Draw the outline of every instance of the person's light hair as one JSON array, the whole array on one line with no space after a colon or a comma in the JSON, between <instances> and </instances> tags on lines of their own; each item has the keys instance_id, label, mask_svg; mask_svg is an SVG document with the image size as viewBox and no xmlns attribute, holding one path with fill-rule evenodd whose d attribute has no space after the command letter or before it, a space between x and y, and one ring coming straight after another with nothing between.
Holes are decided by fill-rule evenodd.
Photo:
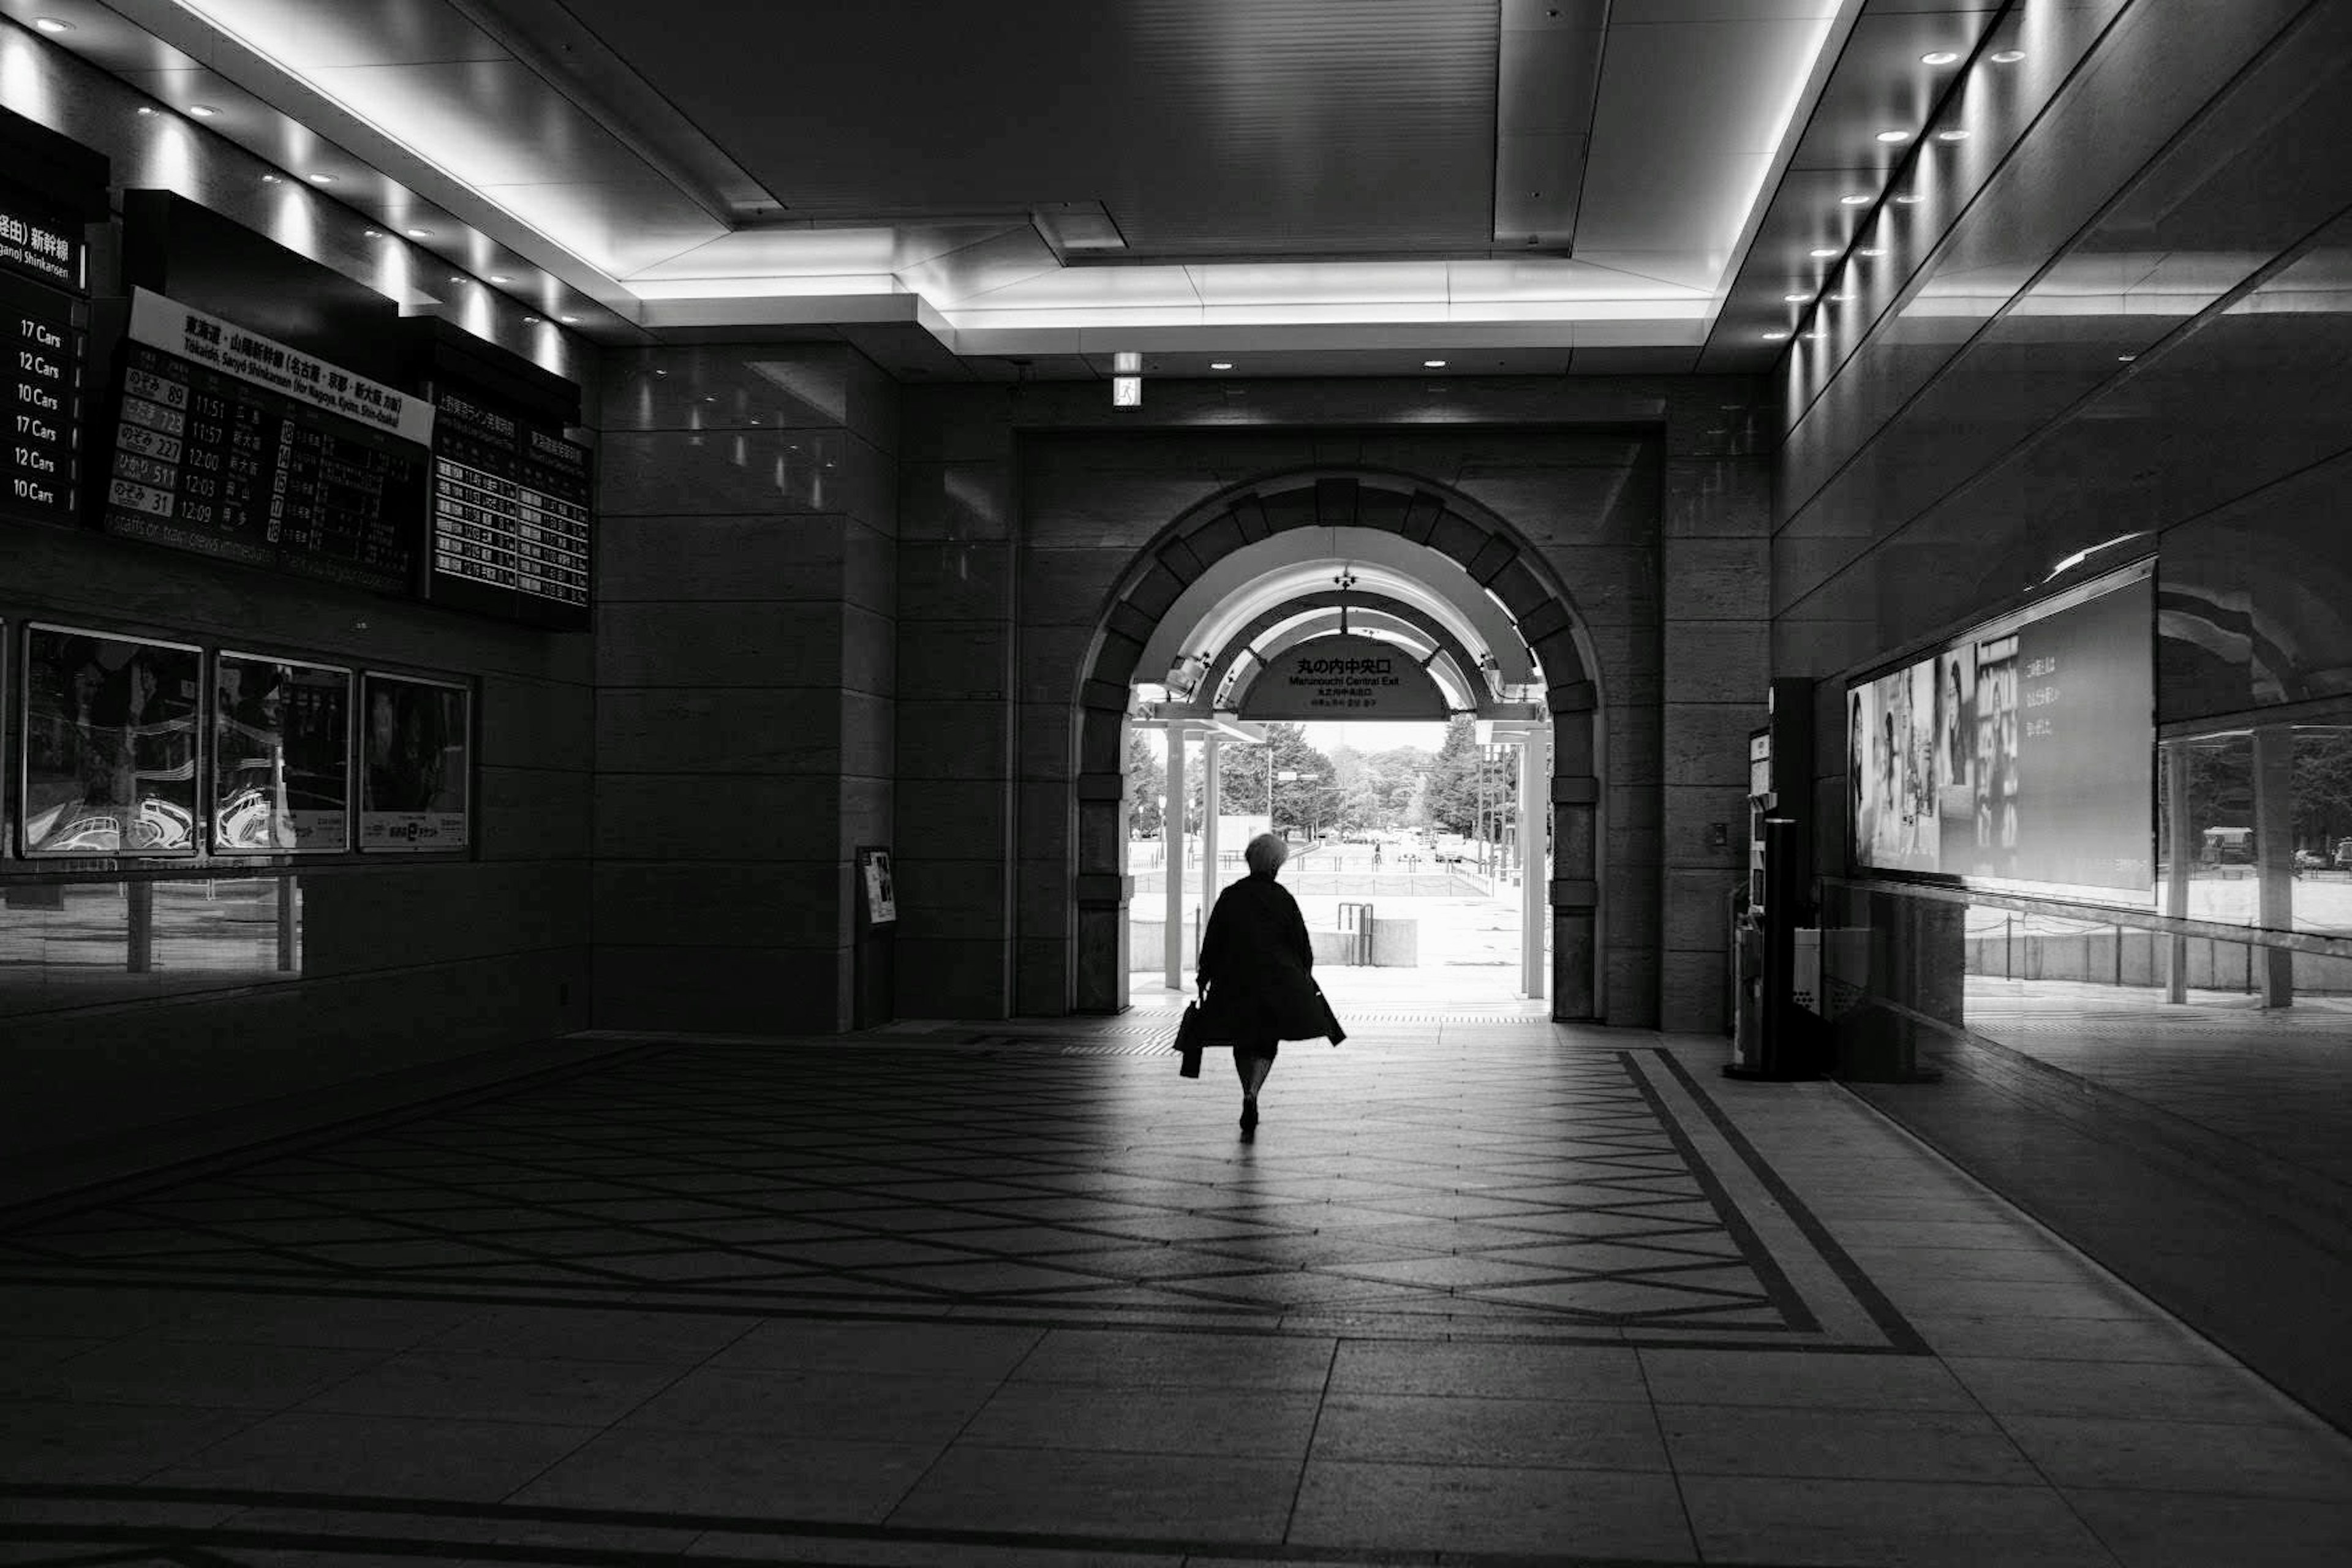
<instances>
[{"instance_id":1,"label":"person's light hair","mask_svg":"<svg viewBox=\"0 0 2352 1568\"><path fill-rule=\"evenodd\" d=\"M1251 872L1271 877L1276 873L1288 858L1289 847L1284 838L1271 832L1257 835L1250 840L1244 851L1244 860Z\"/></svg>"}]
</instances>

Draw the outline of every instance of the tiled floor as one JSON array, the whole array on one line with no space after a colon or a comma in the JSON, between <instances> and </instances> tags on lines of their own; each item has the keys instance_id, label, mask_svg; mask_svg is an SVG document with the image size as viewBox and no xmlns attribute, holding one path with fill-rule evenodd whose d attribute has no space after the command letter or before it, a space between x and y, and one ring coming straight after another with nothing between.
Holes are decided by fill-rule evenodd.
<instances>
[{"instance_id":1,"label":"tiled floor","mask_svg":"<svg viewBox=\"0 0 2352 1568\"><path fill-rule=\"evenodd\" d=\"M1255 1139L1241 1138L1224 1062L1187 1083L1158 1044L1168 1016L922 1029L825 1043L625 1041L590 1066L16 1213L0 1234L0 1560L270 1563L443 1561L617 1564L674 1560L867 1563L1572 1563L2311 1564L2352 1558L2352 1445L1832 1085L1730 1085L1715 1043L1558 1027L1524 1016L1372 1014L1343 1048L1286 1047Z\"/></svg>"}]
</instances>

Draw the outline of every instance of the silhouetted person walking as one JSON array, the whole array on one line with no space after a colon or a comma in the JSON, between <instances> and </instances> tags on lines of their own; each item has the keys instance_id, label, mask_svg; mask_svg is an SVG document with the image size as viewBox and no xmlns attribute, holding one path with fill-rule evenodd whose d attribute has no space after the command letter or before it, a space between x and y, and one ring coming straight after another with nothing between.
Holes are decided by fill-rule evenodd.
<instances>
[{"instance_id":1,"label":"silhouetted person walking","mask_svg":"<svg viewBox=\"0 0 2352 1568\"><path fill-rule=\"evenodd\" d=\"M1289 851L1284 839L1268 832L1252 838L1244 853L1249 874L1222 890L1211 912L1196 964L1196 984L1202 988L1202 1029L1210 1041L1231 1044L1244 1098L1239 1124L1246 1133L1259 1122L1257 1097L1276 1058L1281 1038L1307 1039L1326 1035L1327 1016L1312 976L1312 945L1296 900L1275 879Z\"/></svg>"}]
</instances>

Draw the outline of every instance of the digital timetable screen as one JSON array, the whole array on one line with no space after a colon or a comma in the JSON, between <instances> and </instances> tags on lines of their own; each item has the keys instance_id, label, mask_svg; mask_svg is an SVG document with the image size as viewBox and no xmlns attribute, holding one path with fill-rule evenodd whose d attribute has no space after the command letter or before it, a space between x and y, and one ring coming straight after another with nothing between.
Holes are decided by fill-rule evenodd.
<instances>
[{"instance_id":1,"label":"digital timetable screen","mask_svg":"<svg viewBox=\"0 0 2352 1568\"><path fill-rule=\"evenodd\" d=\"M100 526L111 533L383 592L414 591L433 411L424 401L142 289L135 294L122 357L118 416L104 474Z\"/></svg>"},{"instance_id":2,"label":"digital timetable screen","mask_svg":"<svg viewBox=\"0 0 2352 1568\"><path fill-rule=\"evenodd\" d=\"M430 558L425 596L436 602L510 616L553 629L585 630L589 626L592 483L588 451L532 419L510 413L462 390L436 389Z\"/></svg>"}]
</instances>

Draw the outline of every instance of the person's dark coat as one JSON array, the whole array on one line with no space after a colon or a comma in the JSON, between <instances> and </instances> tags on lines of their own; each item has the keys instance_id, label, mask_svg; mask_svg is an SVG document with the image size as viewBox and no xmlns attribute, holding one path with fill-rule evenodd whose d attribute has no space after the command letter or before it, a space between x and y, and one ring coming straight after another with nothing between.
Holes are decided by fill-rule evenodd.
<instances>
[{"instance_id":1,"label":"person's dark coat","mask_svg":"<svg viewBox=\"0 0 2352 1568\"><path fill-rule=\"evenodd\" d=\"M1217 1042L1318 1038L1327 1035L1326 1015L1311 973L1313 957L1310 939L1296 900L1270 876L1253 873L1223 889L1211 911L1195 969L1208 988L1202 1008L1205 1032Z\"/></svg>"}]
</instances>

